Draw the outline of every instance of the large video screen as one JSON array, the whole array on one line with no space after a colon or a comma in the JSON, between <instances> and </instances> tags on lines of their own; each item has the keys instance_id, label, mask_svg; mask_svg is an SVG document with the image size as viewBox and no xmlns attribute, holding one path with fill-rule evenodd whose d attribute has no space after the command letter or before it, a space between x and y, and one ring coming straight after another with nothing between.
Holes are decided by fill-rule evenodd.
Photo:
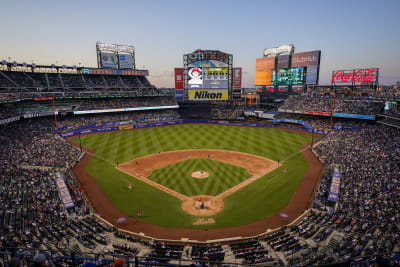
<instances>
[{"instance_id":1,"label":"large video screen","mask_svg":"<svg viewBox=\"0 0 400 267\"><path fill-rule=\"evenodd\" d=\"M117 60L116 56L114 52L101 52L101 62L102 68L117 68Z\"/></svg>"},{"instance_id":2,"label":"large video screen","mask_svg":"<svg viewBox=\"0 0 400 267\"><path fill-rule=\"evenodd\" d=\"M205 67L201 68L195 67L188 70L188 78L189 76L188 85L188 89L228 89L228 71L229 71L228 67Z\"/></svg>"},{"instance_id":3,"label":"large video screen","mask_svg":"<svg viewBox=\"0 0 400 267\"><path fill-rule=\"evenodd\" d=\"M271 85L271 70L267 70L263 71L256 71L255 74L255 85Z\"/></svg>"},{"instance_id":4,"label":"large video screen","mask_svg":"<svg viewBox=\"0 0 400 267\"><path fill-rule=\"evenodd\" d=\"M119 54L119 63L120 69L133 69L134 65L134 63L133 58L131 54L127 54L123 53L125 54Z\"/></svg>"},{"instance_id":5,"label":"large video screen","mask_svg":"<svg viewBox=\"0 0 400 267\"><path fill-rule=\"evenodd\" d=\"M286 69L276 69L272 70L271 79L271 84L274 85L289 85L304 84L304 68L288 68Z\"/></svg>"}]
</instances>

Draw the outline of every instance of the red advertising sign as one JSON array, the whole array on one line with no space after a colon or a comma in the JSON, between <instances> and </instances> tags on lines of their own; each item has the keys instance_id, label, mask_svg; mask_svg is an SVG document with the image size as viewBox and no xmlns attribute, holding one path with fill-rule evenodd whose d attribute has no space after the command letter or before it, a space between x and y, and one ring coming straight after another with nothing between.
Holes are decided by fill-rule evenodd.
<instances>
[{"instance_id":1,"label":"red advertising sign","mask_svg":"<svg viewBox=\"0 0 400 267\"><path fill-rule=\"evenodd\" d=\"M233 89L241 89L242 81L242 68L238 67L234 68L233 69Z\"/></svg>"},{"instance_id":2,"label":"red advertising sign","mask_svg":"<svg viewBox=\"0 0 400 267\"><path fill-rule=\"evenodd\" d=\"M175 68L175 89L184 89L183 74L183 68Z\"/></svg>"},{"instance_id":3,"label":"red advertising sign","mask_svg":"<svg viewBox=\"0 0 400 267\"><path fill-rule=\"evenodd\" d=\"M341 83L352 83L350 84L359 83L373 82L377 81L378 73L378 69L376 68L364 68L366 69L346 70L338 70L333 72L332 79L332 83L336 84Z\"/></svg>"},{"instance_id":4,"label":"red advertising sign","mask_svg":"<svg viewBox=\"0 0 400 267\"><path fill-rule=\"evenodd\" d=\"M311 111L302 111L303 114L315 115L326 116L331 116L331 112L327 112Z\"/></svg>"}]
</instances>

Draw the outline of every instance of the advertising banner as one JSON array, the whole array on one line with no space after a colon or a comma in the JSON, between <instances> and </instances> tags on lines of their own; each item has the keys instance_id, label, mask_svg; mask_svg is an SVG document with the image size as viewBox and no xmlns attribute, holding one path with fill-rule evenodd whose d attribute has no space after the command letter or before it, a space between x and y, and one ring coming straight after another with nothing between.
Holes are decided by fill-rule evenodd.
<instances>
[{"instance_id":1,"label":"advertising banner","mask_svg":"<svg viewBox=\"0 0 400 267\"><path fill-rule=\"evenodd\" d=\"M189 96L189 100L202 101L207 101L214 100L212 101L219 100L228 100L228 91L226 88L225 90L219 89L212 89L210 90L204 89L202 90L189 90L188 92Z\"/></svg>"},{"instance_id":2,"label":"advertising banner","mask_svg":"<svg viewBox=\"0 0 400 267\"><path fill-rule=\"evenodd\" d=\"M175 89L184 89L183 75L184 69L182 68L176 68L174 69L175 81Z\"/></svg>"},{"instance_id":3,"label":"advertising banner","mask_svg":"<svg viewBox=\"0 0 400 267\"><path fill-rule=\"evenodd\" d=\"M178 101L183 101L184 99L184 90L175 90L175 94L177 102Z\"/></svg>"},{"instance_id":4,"label":"advertising banner","mask_svg":"<svg viewBox=\"0 0 400 267\"><path fill-rule=\"evenodd\" d=\"M313 129L312 128L312 127L303 121L299 120L297 120L281 118L282 119L277 119L272 121L275 123L281 123L279 122L291 123L303 125L305 127Z\"/></svg>"},{"instance_id":5,"label":"advertising banner","mask_svg":"<svg viewBox=\"0 0 400 267\"><path fill-rule=\"evenodd\" d=\"M151 127L155 127L173 125L180 124L203 123L219 124L224 125L240 126L261 127L278 127L282 128L295 129L309 132L313 131L311 127L302 121L286 119L282 119L274 120L273 123L286 122L301 124L307 128L292 125L278 124L269 124L247 123L240 123L225 121L203 120L180 120L172 119L168 121L163 121L150 123L146 123L125 125L130 127L109 127L96 128L97 124L93 124L91 129L82 130L89 126L82 127L82 128L60 133L63 138L71 137L79 134L83 134L101 132L113 131L129 129L135 129ZM319 134L328 134L330 131L314 129L314 132L314 133ZM262 114L271 115L273 114L263 113L255 110L254 114ZM344 127L339 129L345 129ZM215 92L215 90L212 91Z\"/></svg>"},{"instance_id":6,"label":"advertising banner","mask_svg":"<svg viewBox=\"0 0 400 267\"><path fill-rule=\"evenodd\" d=\"M236 68L233 68L233 89L241 89L242 85L242 68L238 67L234 67Z\"/></svg>"},{"instance_id":7,"label":"advertising banner","mask_svg":"<svg viewBox=\"0 0 400 267\"><path fill-rule=\"evenodd\" d=\"M337 202L339 198L339 194L341 178L341 175L337 168L335 168L332 179L331 184L330 190L328 198L328 201Z\"/></svg>"},{"instance_id":8,"label":"advertising banner","mask_svg":"<svg viewBox=\"0 0 400 267\"><path fill-rule=\"evenodd\" d=\"M331 116L331 112L327 112L311 111L304 111L303 109L302 113L305 114L314 115L327 116Z\"/></svg>"},{"instance_id":9,"label":"advertising banner","mask_svg":"<svg viewBox=\"0 0 400 267\"><path fill-rule=\"evenodd\" d=\"M149 74L148 70L127 70L109 69L89 68L84 68L81 70L82 74L104 75L115 75L134 76L148 76Z\"/></svg>"},{"instance_id":10,"label":"advertising banner","mask_svg":"<svg viewBox=\"0 0 400 267\"><path fill-rule=\"evenodd\" d=\"M319 66L308 66L307 69L306 80L306 84L312 85L313 84L318 84L318 74Z\"/></svg>"},{"instance_id":11,"label":"advertising banner","mask_svg":"<svg viewBox=\"0 0 400 267\"><path fill-rule=\"evenodd\" d=\"M255 85L271 85L271 70L267 70L263 71L256 71L255 74Z\"/></svg>"},{"instance_id":12,"label":"advertising banner","mask_svg":"<svg viewBox=\"0 0 400 267\"><path fill-rule=\"evenodd\" d=\"M133 129L133 125L121 125L120 127L119 125L119 130L126 130Z\"/></svg>"},{"instance_id":13,"label":"advertising banner","mask_svg":"<svg viewBox=\"0 0 400 267\"><path fill-rule=\"evenodd\" d=\"M114 52L101 52L101 60L102 68L117 68L117 63L116 56Z\"/></svg>"},{"instance_id":14,"label":"advertising banner","mask_svg":"<svg viewBox=\"0 0 400 267\"><path fill-rule=\"evenodd\" d=\"M123 53L125 54L119 54L119 65L120 69L133 69L134 67L134 63L133 58L131 54L127 54Z\"/></svg>"},{"instance_id":15,"label":"advertising banner","mask_svg":"<svg viewBox=\"0 0 400 267\"><path fill-rule=\"evenodd\" d=\"M60 196L61 199L65 209L73 208L75 206L70 194L70 193L66 184L60 173L56 173L56 183Z\"/></svg>"},{"instance_id":16,"label":"advertising banner","mask_svg":"<svg viewBox=\"0 0 400 267\"><path fill-rule=\"evenodd\" d=\"M378 69L376 68L363 68L365 69L345 70L338 70L333 72L332 76L332 80L331 80L333 84L339 84L343 85L358 84L366 83L377 82L378 78Z\"/></svg>"},{"instance_id":17,"label":"advertising banner","mask_svg":"<svg viewBox=\"0 0 400 267\"><path fill-rule=\"evenodd\" d=\"M315 50L317 51L312 51L297 53L293 54L292 57L291 67L293 67L318 66L320 62L320 57L321 51L319 50Z\"/></svg>"},{"instance_id":18,"label":"advertising banner","mask_svg":"<svg viewBox=\"0 0 400 267\"><path fill-rule=\"evenodd\" d=\"M274 56L272 57L256 58L256 71L261 71L270 70L275 68L275 61L276 57Z\"/></svg>"},{"instance_id":19,"label":"advertising banner","mask_svg":"<svg viewBox=\"0 0 400 267\"><path fill-rule=\"evenodd\" d=\"M278 63L277 61L277 68L289 68L289 55L279 55L277 59Z\"/></svg>"},{"instance_id":20,"label":"advertising banner","mask_svg":"<svg viewBox=\"0 0 400 267\"><path fill-rule=\"evenodd\" d=\"M368 115L354 114L338 113L333 113L333 117L348 118L364 119L371 120L375 120L375 115Z\"/></svg>"},{"instance_id":21,"label":"advertising banner","mask_svg":"<svg viewBox=\"0 0 400 267\"><path fill-rule=\"evenodd\" d=\"M33 100L36 101L42 101L47 100L45 101L52 100L53 100L54 97L34 97Z\"/></svg>"}]
</instances>

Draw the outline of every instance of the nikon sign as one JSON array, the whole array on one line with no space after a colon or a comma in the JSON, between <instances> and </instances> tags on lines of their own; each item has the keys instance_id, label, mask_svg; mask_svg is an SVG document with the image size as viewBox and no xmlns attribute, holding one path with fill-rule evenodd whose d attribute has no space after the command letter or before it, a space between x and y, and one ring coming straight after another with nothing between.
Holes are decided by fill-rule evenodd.
<instances>
[{"instance_id":1,"label":"nikon sign","mask_svg":"<svg viewBox=\"0 0 400 267\"><path fill-rule=\"evenodd\" d=\"M228 100L228 90L212 89L210 90L207 89L203 90L188 90L189 100L196 101L213 101L224 100Z\"/></svg>"}]
</instances>

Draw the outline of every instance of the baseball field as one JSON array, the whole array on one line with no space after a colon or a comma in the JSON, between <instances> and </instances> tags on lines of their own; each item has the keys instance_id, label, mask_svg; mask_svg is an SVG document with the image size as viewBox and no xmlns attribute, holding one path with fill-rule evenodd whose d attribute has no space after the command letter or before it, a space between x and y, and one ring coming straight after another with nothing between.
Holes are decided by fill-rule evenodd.
<instances>
[{"instance_id":1,"label":"baseball field","mask_svg":"<svg viewBox=\"0 0 400 267\"><path fill-rule=\"evenodd\" d=\"M119 210L107 218L114 220L116 216L123 215L138 223L150 224L168 228L191 229L210 229L240 226L264 219L284 209L288 204L309 167L309 163L299 148L311 142L311 136L298 132L272 128L259 128L202 124L179 125L104 133L81 136L81 144L89 153L83 170L101 190L112 205L108 208L95 201L95 208L100 215L107 213L107 209ZM195 212L199 207L195 205L202 202L210 206L209 213ZM182 204L190 199L193 211L187 211ZM88 196L91 201L103 193L99 191ZM208 175L201 179L192 177L195 172ZM70 141L79 145L79 137L73 137ZM216 210L212 210L212 205L220 205ZM90 190L89 186L84 184L85 190ZM138 208L141 213L139 218L137 213Z\"/></svg>"}]
</instances>

